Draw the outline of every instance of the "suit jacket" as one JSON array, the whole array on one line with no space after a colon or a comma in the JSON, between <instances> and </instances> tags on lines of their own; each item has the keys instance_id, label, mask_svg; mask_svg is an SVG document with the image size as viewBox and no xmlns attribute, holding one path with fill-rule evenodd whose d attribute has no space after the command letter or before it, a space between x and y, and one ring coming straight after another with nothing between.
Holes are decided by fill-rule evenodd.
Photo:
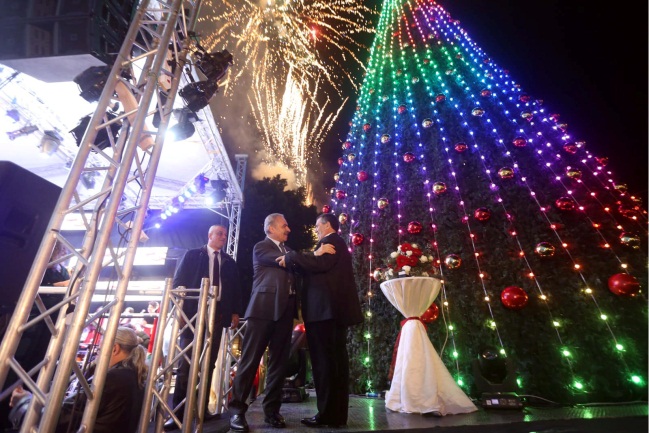
<instances>
[{"instance_id":1,"label":"suit jacket","mask_svg":"<svg viewBox=\"0 0 649 433\"><path fill-rule=\"evenodd\" d=\"M229 255L221 251L221 265L220 269L221 291L221 299L218 303L217 310L221 317L220 327L230 327L232 314L243 315L242 293L238 271L236 263ZM180 263L175 273L173 283L174 288L181 286L194 289L201 287L202 278L209 278L209 262L210 258L206 244L200 248L187 251ZM198 300L186 300L182 308L190 317L197 312Z\"/></svg>"},{"instance_id":2,"label":"suit jacket","mask_svg":"<svg viewBox=\"0 0 649 433\"><path fill-rule=\"evenodd\" d=\"M245 314L246 318L256 318L276 321L280 319L287 307L290 287L295 284L295 279L290 268L280 267L276 260L279 256L284 255L274 241L267 237L255 245L253 251L253 267L254 271L251 297ZM297 305L293 313L297 319ZM291 250L285 247L287 251Z\"/></svg>"},{"instance_id":3,"label":"suit jacket","mask_svg":"<svg viewBox=\"0 0 649 433\"><path fill-rule=\"evenodd\" d=\"M300 253L293 251L286 254L286 267L297 265L304 271L304 285L301 295L302 315L306 323L333 319L338 323L344 325L353 325L362 323L363 318L354 277L351 255L345 242L337 233L331 233L318 242L316 249L323 243L333 244L336 250L336 254L324 254L316 257L313 253Z\"/></svg>"}]
</instances>

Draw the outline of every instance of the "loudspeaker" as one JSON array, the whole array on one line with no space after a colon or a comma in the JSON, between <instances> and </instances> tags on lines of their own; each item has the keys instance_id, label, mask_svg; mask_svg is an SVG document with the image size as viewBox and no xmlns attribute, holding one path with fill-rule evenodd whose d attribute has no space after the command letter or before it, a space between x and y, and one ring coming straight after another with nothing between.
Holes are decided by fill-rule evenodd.
<instances>
[{"instance_id":1,"label":"loudspeaker","mask_svg":"<svg viewBox=\"0 0 649 433\"><path fill-rule=\"evenodd\" d=\"M12 311L20 295L40 245L61 192L61 188L31 172L9 161L0 161L0 307Z\"/></svg>"}]
</instances>

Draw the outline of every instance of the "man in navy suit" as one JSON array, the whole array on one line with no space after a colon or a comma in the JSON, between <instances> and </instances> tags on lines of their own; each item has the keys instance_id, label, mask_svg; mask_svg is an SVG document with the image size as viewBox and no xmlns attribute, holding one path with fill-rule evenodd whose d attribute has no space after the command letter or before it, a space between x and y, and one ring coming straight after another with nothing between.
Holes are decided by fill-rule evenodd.
<instances>
[{"instance_id":1,"label":"man in navy suit","mask_svg":"<svg viewBox=\"0 0 649 433\"><path fill-rule=\"evenodd\" d=\"M249 428L245 416L248 406L246 402L262 357L268 346L269 352L266 380L265 395L262 404L266 423L275 428L283 428L287 425L280 412L283 386L289 359L294 319L298 318L298 311L295 293L295 276L290 269L279 265L277 259L290 250L285 244L291 230L284 216L278 213L272 213L265 218L264 227L266 238L255 245L253 251L253 265L254 271L251 297L245 314L246 324L244 332L240 362L233 382L232 397L229 403L230 421L231 430L237 432L248 432Z\"/></svg>"},{"instance_id":2,"label":"man in navy suit","mask_svg":"<svg viewBox=\"0 0 649 433\"><path fill-rule=\"evenodd\" d=\"M223 328L229 327L234 329L238 326L240 314L243 312L242 293L237 265L233 258L221 251L227 240L228 228L222 225L214 225L209 228L208 235L208 242L200 248L189 250L182 259L174 275L173 288L183 286L189 289L201 288L203 278L209 278L212 286L219 286L221 296L217 304L215 321L211 338L210 365L208 384L212 384L212 377L220 343ZM189 377L189 362L183 357L177 372L173 401L174 408L178 406L186 396ZM190 318L196 314L198 305L197 300L186 299L183 305L183 310ZM180 335L180 345L183 349L195 338L191 330L187 329ZM164 425L165 430L171 430L177 428L172 417ZM219 281L213 281L217 274ZM184 412L179 413L181 421Z\"/></svg>"},{"instance_id":3,"label":"man in navy suit","mask_svg":"<svg viewBox=\"0 0 649 433\"><path fill-rule=\"evenodd\" d=\"M348 326L362 323L363 318L352 266L352 258L344 239L337 233L339 226L338 218L332 214L326 213L318 216L316 223L316 230L319 239L315 253L306 253L288 252L280 261L280 265L288 267L297 266L305 273L301 303L316 392L318 413L310 418L305 418L300 421L308 427L316 427L329 426L336 427L347 424L349 396L349 359L346 345ZM317 252L328 246L334 248L334 254L321 254Z\"/></svg>"}]
</instances>

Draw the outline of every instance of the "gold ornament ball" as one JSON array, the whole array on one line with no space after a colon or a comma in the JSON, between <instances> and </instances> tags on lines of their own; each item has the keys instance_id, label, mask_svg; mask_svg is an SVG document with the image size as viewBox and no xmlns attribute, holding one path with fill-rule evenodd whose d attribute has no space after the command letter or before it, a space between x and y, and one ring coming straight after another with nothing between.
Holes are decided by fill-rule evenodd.
<instances>
[{"instance_id":1,"label":"gold ornament ball","mask_svg":"<svg viewBox=\"0 0 649 433\"><path fill-rule=\"evenodd\" d=\"M443 193L446 192L447 188L446 184L442 182L435 182L433 185L433 192L438 195Z\"/></svg>"},{"instance_id":2,"label":"gold ornament ball","mask_svg":"<svg viewBox=\"0 0 649 433\"><path fill-rule=\"evenodd\" d=\"M433 124L433 123L432 119L427 118L422 121L422 127L426 129L430 128Z\"/></svg>"},{"instance_id":3,"label":"gold ornament ball","mask_svg":"<svg viewBox=\"0 0 649 433\"><path fill-rule=\"evenodd\" d=\"M514 177L514 171L512 168L508 167L504 167L500 169L499 168L498 174L500 178L505 179L509 179Z\"/></svg>"},{"instance_id":4,"label":"gold ornament ball","mask_svg":"<svg viewBox=\"0 0 649 433\"><path fill-rule=\"evenodd\" d=\"M342 224L346 224L348 220L348 214L344 213L340 213L338 217L340 223Z\"/></svg>"},{"instance_id":5,"label":"gold ornament ball","mask_svg":"<svg viewBox=\"0 0 649 433\"><path fill-rule=\"evenodd\" d=\"M351 153L347 155L347 158L349 162L353 162L356 156L354 153Z\"/></svg>"},{"instance_id":6,"label":"gold ornament ball","mask_svg":"<svg viewBox=\"0 0 649 433\"><path fill-rule=\"evenodd\" d=\"M627 232L622 232L619 237L620 241L623 245L631 247L635 249L639 249L641 244L641 240L639 236L633 233Z\"/></svg>"},{"instance_id":7,"label":"gold ornament ball","mask_svg":"<svg viewBox=\"0 0 649 433\"><path fill-rule=\"evenodd\" d=\"M471 113L474 117L479 117L483 116L485 112L482 108L477 107L473 109Z\"/></svg>"},{"instance_id":8,"label":"gold ornament ball","mask_svg":"<svg viewBox=\"0 0 649 433\"><path fill-rule=\"evenodd\" d=\"M582 178L582 173L581 171L577 169L571 168L566 171L566 174L569 178L577 180Z\"/></svg>"},{"instance_id":9,"label":"gold ornament ball","mask_svg":"<svg viewBox=\"0 0 649 433\"><path fill-rule=\"evenodd\" d=\"M377 207L380 209L385 209L389 204L389 200L386 198L379 198L377 202Z\"/></svg>"},{"instance_id":10,"label":"gold ornament ball","mask_svg":"<svg viewBox=\"0 0 649 433\"><path fill-rule=\"evenodd\" d=\"M381 136L380 141L382 144L386 144L390 142L391 138L392 137L388 134L385 134Z\"/></svg>"}]
</instances>

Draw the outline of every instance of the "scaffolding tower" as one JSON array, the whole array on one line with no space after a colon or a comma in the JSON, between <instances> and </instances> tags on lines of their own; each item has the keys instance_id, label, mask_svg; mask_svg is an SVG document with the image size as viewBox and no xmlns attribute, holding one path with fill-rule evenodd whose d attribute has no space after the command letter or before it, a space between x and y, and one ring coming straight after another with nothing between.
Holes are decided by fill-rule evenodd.
<instances>
[{"instance_id":1,"label":"scaffolding tower","mask_svg":"<svg viewBox=\"0 0 649 433\"><path fill-rule=\"evenodd\" d=\"M192 79L195 54L200 47L193 32L202 0L141 0L119 52L98 92L97 107L91 118L21 294L0 346L0 400L7 398L15 387L21 384L35 396L25 415L20 431L50 433L54 431L70 379L74 375L89 398L81 422L86 433L92 433L110 357L135 257L146 217L152 189L176 95L181 84ZM228 198L218 211L228 218L230 231L226 252L236 257L246 159L244 155L236 155L237 169L233 171L221 140L209 138L209 129L216 128L211 118L207 126L199 126L199 134L214 149L211 167L228 181ZM47 266L67 260L76 256L77 263L62 301L50 308L45 307L39 293L39 286ZM45 323L52 335L45 356L38 365L26 372L15 355L24 332L39 323ZM105 317L105 328L91 386L86 382L77 359L82 334L87 324ZM101 271L106 267L113 267L117 276L115 284L109 285L108 296L97 311L91 312L90 306ZM81 247L77 249L61 230L63 223L74 214L82 219L86 230ZM82 194L84 176L89 173L101 179L100 191L89 197ZM57 241L64 244L70 252L66 257L50 262L51 254ZM111 144L100 147L95 144L97 136L104 131ZM112 116L108 114L117 99L124 110ZM152 128L146 119L158 115L157 127ZM14 384L6 383L11 373L19 379ZM32 308L39 309L38 317L30 318Z\"/></svg>"}]
</instances>

